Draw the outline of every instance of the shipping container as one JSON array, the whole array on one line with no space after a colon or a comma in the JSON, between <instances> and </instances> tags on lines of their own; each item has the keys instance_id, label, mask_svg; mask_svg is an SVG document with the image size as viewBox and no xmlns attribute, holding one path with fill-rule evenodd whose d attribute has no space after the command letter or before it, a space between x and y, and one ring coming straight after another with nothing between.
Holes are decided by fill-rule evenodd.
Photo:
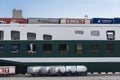
<instances>
[{"instance_id":1,"label":"shipping container","mask_svg":"<svg viewBox=\"0 0 120 80\"><path fill-rule=\"evenodd\" d=\"M120 18L114 18L114 24L120 24Z\"/></svg>"},{"instance_id":2,"label":"shipping container","mask_svg":"<svg viewBox=\"0 0 120 80\"><path fill-rule=\"evenodd\" d=\"M22 24L26 24L27 22L28 21L24 18L0 18L0 23L3 24L11 24L15 23Z\"/></svg>"},{"instance_id":3,"label":"shipping container","mask_svg":"<svg viewBox=\"0 0 120 80\"><path fill-rule=\"evenodd\" d=\"M61 18L60 20L60 24L84 24L85 22L85 20L84 19L74 18Z\"/></svg>"},{"instance_id":4,"label":"shipping container","mask_svg":"<svg viewBox=\"0 0 120 80\"><path fill-rule=\"evenodd\" d=\"M93 18L92 20L92 24L113 24L113 18Z\"/></svg>"},{"instance_id":5,"label":"shipping container","mask_svg":"<svg viewBox=\"0 0 120 80\"><path fill-rule=\"evenodd\" d=\"M59 18L28 18L27 21L28 19L28 24L59 24L60 20L59 22Z\"/></svg>"}]
</instances>

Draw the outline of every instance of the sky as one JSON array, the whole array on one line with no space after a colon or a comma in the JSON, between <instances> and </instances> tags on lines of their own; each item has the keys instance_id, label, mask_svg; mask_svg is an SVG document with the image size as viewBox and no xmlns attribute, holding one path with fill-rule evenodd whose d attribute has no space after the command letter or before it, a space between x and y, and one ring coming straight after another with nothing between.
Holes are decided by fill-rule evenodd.
<instances>
[{"instance_id":1,"label":"sky","mask_svg":"<svg viewBox=\"0 0 120 80\"><path fill-rule=\"evenodd\" d=\"M18 9L23 10L23 17L28 18L32 17L53 18L82 18L86 15L88 15L89 18L102 17L107 18L120 17L120 0L0 0L0 9L1 7L0 13L0 17L12 17L12 10L15 9L20 10Z\"/></svg>"}]
</instances>

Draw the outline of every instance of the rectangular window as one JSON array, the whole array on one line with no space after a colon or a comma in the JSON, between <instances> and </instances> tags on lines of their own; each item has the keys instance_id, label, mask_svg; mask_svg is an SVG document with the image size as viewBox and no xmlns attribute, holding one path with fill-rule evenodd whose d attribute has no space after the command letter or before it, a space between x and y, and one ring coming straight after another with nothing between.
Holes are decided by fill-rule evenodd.
<instances>
[{"instance_id":1,"label":"rectangular window","mask_svg":"<svg viewBox=\"0 0 120 80\"><path fill-rule=\"evenodd\" d=\"M11 40L20 40L20 32L18 31L11 31Z\"/></svg>"},{"instance_id":2,"label":"rectangular window","mask_svg":"<svg viewBox=\"0 0 120 80\"><path fill-rule=\"evenodd\" d=\"M48 34L44 34L43 36L43 40L52 40L52 35Z\"/></svg>"},{"instance_id":3,"label":"rectangular window","mask_svg":"<svg viewBox=\"0 0 120 80\"><path fill-rule=\"evenodd\" d=\"M79 34L83 35L84 33L84 31L78 30L77 31L76 29L75 34Z\"/></svg>"},{"instance_id":4,"label":"rectangular window","mask_svg":"<svg viewBox=\"0 0 120 80\"><path fill-rule=\"evenodd\" d=\"M106 32L107 38L107 40L115 40L115 31L108 31Z\"/></svg>"},{"instance_id":5,"label":"rectangular window","mask_svg":"<svg viewBox=\"0 0 120 80\"><path fill-rule=\"evenodd\" d=\"M33 33L28 32L27 35L27 39L30 40L35 40L36 39L36 35L37 34Z\"/></svg>"},{"instance_id":6,"label":"rectangular window","mask_svg":"<svg viewBox=\"0 0 120 80\"><path fill-rule=\"evenodd\" d=\"M83 44L76 44L76 45L75 49L77 53L82 53L83 51Z\"/></svg>"},{"instance_id":7,"label":"rectangular window","mask_svg":"<svg viewBox=\"0 0 120 80\"><path fill-rule=\"evenodd\" d=\"M20 47L20 45L18 44L12 44L11 47L11 53L19 53Z\"/></svg>"},{"instance_id":8,"label":"rectangular window","mask_svg":"<svg viewBox=\"0 0 120 80\"><path fill-rule=\"evenodd\" d=\"M0 53L4 53L4 45L2 44L0 44Z\"/></svg>"},{"instance_id":9,"label":"rectangular window","mask_svg":"<svg viewBox=\"0 0 120 80\"><path fill-rule=\"evenodd\" d=\"M92 44L91 47L91 52L95 53L99 52L99 44Z\"/></svg>"},{"instance_id":10,"label":"rectangular window","mask_svg":"<svg viewBox=\"0 0 120 80\"><path fill-rule=\"evenodd\" d=\"M91 36L99 36L100 34L101 33L97 30L93 30L92 32L91 30Z\"/></svg>"},{"instance_id":11,"label":"rectangular window","mask_svg":"<svg viewBox=\"0 0 120 80\"><path fill-rule=\"evenodd\" d=\"M0 31L0 40L4 40L4 32L2 31Z\"/></svg>"},{"instance_id":12,"label":"rectangular window","mask_svg":"<svg viewBox=\"0 0 120 80\"><path fill-rule=\"evenodd\" d=\"M61 44L60 43L59 48L60 53L67 53L68 51L68 45L66 44Z\"/></svg>"},{"instance_id":13,"label":"rectangular window","mask_svg":"<svg viewBox=\"0 0 120 80\"><path fill-rule=\"evenodd\" d=\"M47 53L51 53L52 51L52 44L44 44L43 47L43 51Z\"/></svg>"},{"instance_id":14,"label":"rectangular window","mask_svg":"<svg viewBox=\"0 0 120 80\"><path fill-rule=\"evenodd\" d=\"M115 52L115 48L114 44L108 44L106 45L107 49L107 52L110 53L114 53Z\"/></svg>"},{"instance_id":15,"label":"rectangular window","mask_svg":"<svg viewBox=\"0 0 120 80\"><path fill-rule=\"evenodd\" d=\"M36 53L36 44L31 43L27 45L27 49L28 53Z\"/></svg>"}]
</instances>

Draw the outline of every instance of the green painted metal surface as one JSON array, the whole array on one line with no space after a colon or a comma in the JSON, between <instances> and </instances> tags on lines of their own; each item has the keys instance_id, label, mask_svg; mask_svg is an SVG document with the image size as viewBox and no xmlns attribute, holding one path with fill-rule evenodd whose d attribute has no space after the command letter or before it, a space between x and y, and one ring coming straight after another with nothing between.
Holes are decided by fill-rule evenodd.
<instances>
[{"instance_id":1,"label":"green painted metal surface","mask_svg":"<svg viewBox=\"0 0 120 80\"><path fill-rule=\"evenodd\" d=\"M0 44L4 45L4 52L2 53L0 53L0 58L9 58L7 57L13 58L22 57L26 58L29 57L33 58L50 57L80 57L78 58L85 57L120 57L120 41L110 40L111 41L107 40L52 40L48 41L40 40L39 41L35 40L31 41L26 41L22 40L20 41L0 41ZM10 61L0 60L0 66L16 66L17 68L17 73L25 73L27 69L27 66L32 66L45 65L49 66L54 65L83 65L87 66L88 70L88 72L119 72L120 70L120 62L98 62L100 63L94 62L88 62L84 63L82 62L76 63L78 62L72 63L73 62L65 63L24 63L14 62ZM32 54L27 52L27 45L31 43L34 44L36 44L36 53ZM59 45L62 44L68 44L68 51L65 53L60 53L59 49ZM13 44L18 44L20 45L19 52L17 53L12 53L11 50L11 45ZM52 51L48 53L43 51L43 45L46 44L51 44L52 46ZM75 49L75 45L78 44L82 44L83 46L83 52L78 54ZM98 52L92 52L91 48L92 47L90 46L94 44L99 44L99 48ZM107 45L109 44L113 44L114 51L109 52L108 50L107 52Z\"/></svg>"},{"instance_id":2,"label":"green painted metal surface","mask_svg":"<svg viewBox=\"0 0 120 80\"><path fill-rule=\"evenodd\" d=\"M4 58L2 57L120 57L120 41L98 41L100 40L96 41L90 40L82 41L78 40L77 42L77 40L73 41L75 40L69 41L65 40L61 41L52 41L54 40L48 41L44 41L40 40L42 41L0 41L0 44L4 45L4 53L2 53L1 52L0 57ZM34 44L36 44L36 53L33 54L29 53L28 53L27 49L27 45L31 43ZM17 53L12 53L11 50L11 45L13 44L18 44L20 45L19 52ZM68 46L68 51L64 53L61 53L59 50L59 45L61 44L67 44ZM43 45L46 44L52 44L52 51L50 52L44 52L43 49ZM83 52L81 53L77 53L75 50L75 45L77 44L82 44L83 46ZM92 52L91 47L94 44L99 44L99 51L97 52ZM111 52L107 52L107 44L112 44L114 45L114 49L113 53L111 50Z\"/></svg>"}]
</instances>

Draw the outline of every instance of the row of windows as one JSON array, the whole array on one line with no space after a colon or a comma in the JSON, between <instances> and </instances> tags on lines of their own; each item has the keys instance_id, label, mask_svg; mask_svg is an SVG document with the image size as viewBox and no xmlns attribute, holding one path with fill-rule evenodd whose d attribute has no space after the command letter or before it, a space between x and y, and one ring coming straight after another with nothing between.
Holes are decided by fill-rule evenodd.
<instances>
[{"instance_id":1,"label":"row of windows","mask_svg":"<svg viewBox=\"0 0 120 80\"><path fill-rule=\"evenodd\" d=\"M11 40L20 40L20 32L18 31L11 31ZM27 39L30 40L36 40L36 33L34 33L28 32L27 35ZM44 40L52 40L52 36L48 34L44 34L43 37ZM2 31L0 31L0 40L4 40L4 32Z\"/></svg>"},{"instance_id":2,"label":"row of windows","mask_svg":"<svg viewBox=\"0 0 120 80\"><path fill-rule=\"evenodd\" d=\"M100 31L96 30L90 32L91 36L100 36ZM80 34L83 35L84 33L84 31L80 30L76 30L75 32L76 34Z\"/></svg>"},{"instance_id":3,"label":"row of windows","mask_svg":"<svg viewBox=\"0 0 120 80\"><path fill-rule=\"evenodd\" d=\"M107 40L114 40L115 38L115 31L111 30L107 31L106 32ZM94 30L90 32L91 36L100 36L100 31L96 30ZM76 34L80 34L83 35L84 33L84 31L78 30L75 31Z\"/></svg>"},{"instance_id":4,"label":"row of windows","mask_svg":"<svg viewBox=\"0 0 120 80\"><path fill-rule=\"evenodd\" d=\"M11 31L11 40L20 40L20 32L18 31ZM112 31L108 31L106 32L107 38L107 40L114 40L115 38L115 31L110 30ZM27 35L27 39L30 40L36 40L36 33L34 33L28 32ZM100 32L97 30L93 30L95 31L91 31L91 36L100 36ZM44 40L52 40L52 35L46 34L44 34L43 37ZM2 31L0 31L0 40L3 40L4 38L4 32ZM79 30L76 30L75 33L78 34L82 34L80 35L84 34L84 32Z\"/></svg>"},{"instance_id":5,"label":"row of windows","mask_svg":"<svg viewBox=\"0 0 120 80\"><path fill-rule=\"evenodd\" d=\"M33 43L29 44L28 44L26 49L28 53L36 53L37 52L36 48L36 44L31 44ZM59 44L59 52L62 53L67 53L69 49L69 45L67 44ZM51 53L53 50L52 44L43 44L43 52L47 53ZM90 51L93 53L98 53L100 50L100 45L98 44L91 44ZM11 44L11 53L19 53L20 49L20 44ZM114 44L106 44L106 50L108 53L112 53L115 52L115 48ZM82 44L76 44L75 47L75 51L78 53L83 53L84 49L84 45ZM0 44L0 53L4 53L4 45L2 44Z\"/></svg>"},{"instance_id":6,"label":"row of windows","mask_svg":"<svg viewBox=\"0 0 120 80\"><path fill-rule=\"evenodd\" d=\"M27 45L27 49L28 53L36 53L36 44L31 44L33 43ZM20 49L20 45L18 44L11 44L11 52L14 53L19 53ZM43 47L43 51L47 53L51 53L52 51L52 44L44 44ZM68 45L66 44L60 44L59 46L59 50L61 53L65 53L68 52ZM0 53L4 53L4 45L2 44L0 44Z\"/></svg>"}]
</instances>

